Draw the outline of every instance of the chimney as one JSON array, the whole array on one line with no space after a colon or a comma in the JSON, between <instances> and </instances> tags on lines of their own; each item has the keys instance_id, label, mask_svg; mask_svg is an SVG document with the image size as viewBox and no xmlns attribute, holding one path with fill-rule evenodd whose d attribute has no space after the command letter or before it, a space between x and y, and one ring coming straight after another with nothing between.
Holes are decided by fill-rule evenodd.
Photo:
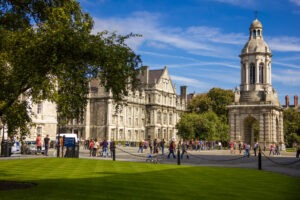
<instances>
[{"instance_id":1,"label":"chimney","mask_svg":"<svg viewBox=\"0 0 300 200\"><path fill-rule=\"evenodd\" d=\"M298 106L298 96L296 94L294 97L294 105L296 109Z\"/></svg>"},{"instance_id":2,"label":"chimney","mask_svg":"<svg viewBox=\"0 0 300 200\"><path fill-rule=\"evenodd\" d=\"M186 103L187 101L187 86L181 86L180 89L181 92L180 93L181 99L184 99Z\"/></svg>"},{"instance_id":3,"label":"chimney","mask_svg":"<svg viewBox=\"0 0 300 200\"><path fill-rule=\"evenodd\" d=\"M285 97L286 104L286 108L289 108L289 96L287 94Z\"/></svg>"}]
</instances>

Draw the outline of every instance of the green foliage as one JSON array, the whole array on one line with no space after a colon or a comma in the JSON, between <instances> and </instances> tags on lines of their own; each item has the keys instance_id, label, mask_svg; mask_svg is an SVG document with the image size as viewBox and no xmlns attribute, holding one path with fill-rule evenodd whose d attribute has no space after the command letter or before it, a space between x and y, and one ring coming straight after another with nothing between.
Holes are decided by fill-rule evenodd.
<instances>
[{"instance_id":1,"label":"green foliage","mask_svg":"<svg viewBox=\"0 0 300 200\"><path fill-rule=\"evenodd\" d=\"M298 112L294 109L291 108L286 110L283 113L283 120L285 141L289 144L291 144L295 142L300 142L300 113Z\"/></svg>"},{"instance_id":2,"label":"green foliage","mask_svg":"<svg viewBox=\"0 0 300 200\"><path fill-rule=\"evenodd\" d=\"M228 124L228 109L225 107L230 104L233 100L234 93L230 90L224 90L220 88L213 88L207 93L201 94L194 97L188 106L188 113L183 114L184 119L179 121L180 127L187 127L180 130L178 130L179 135L184 136L184 138L194 138L210 140L219 140L226 141L228 138L228 133L229 129Z\"/></svg>"},{"instance_id":3,"label":"green foliage","mask_svg":"<svg viewBox=\"0 0 300 200\"><path fill-rule=\"evenodd\" d=\"M115 100L120 101L124 95L127 95L127 89L130 84L134 90L138 84L137 74L141 63L140 57L135 54L125 43L126 39L140 35L131 34L123 36L105 31L95 34L91 33L94 22L88 13L83 12L78 2L74 0L2 0L0 4L0 107L0 120L6 119L6 123L12 126L10 134L14 134L17 127L26 124L27 116L22 123L13 123L9 113L16 104L21 104L20 95L30 96L32 102L36 103L46 99L55 102L61 117L68 119L81 119L86 108L87 96L89 91L88 84L90 78L100 78L101 84L107 91L111 91ZM13 112L22 111L18 109Z\"/></svg>"},{"instance_id":4,"label":"green foliage","mask_svg":"<svg viewBox=\"0 0 300 200\"><path fill-rule=\"evenodd\" d=\"M176 126L178 130L178 135L185 139L193 139L193 138L209 140L227 140L228 136L228 125L223 122L218 117L213 111L209 111L204 113L199 114L193 113L184 113L182 114L180 119Z\"/></svg>"}]
</instances>

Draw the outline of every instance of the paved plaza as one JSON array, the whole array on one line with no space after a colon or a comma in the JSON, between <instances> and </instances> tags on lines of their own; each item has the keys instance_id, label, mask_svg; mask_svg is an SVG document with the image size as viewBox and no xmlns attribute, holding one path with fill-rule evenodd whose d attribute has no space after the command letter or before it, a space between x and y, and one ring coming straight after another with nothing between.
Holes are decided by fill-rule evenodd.
<instances>
[{"instance_id":1,"label":"paved plaza","mask_svg":"<svg viewBox=\"0 0 300 200\"><path fill-rule=\"evenodd\" d=\"M184 155L183 159L180 160L182 165L205 166L223 167L242 168L258 169L258 157L253 155L253 151L249 158L242 155L237 154L233 154L228 150L213 150L211 151L188 151L189 159ZM262 157L262 169L268 171L283 174L300 178L300 159L295 158L295 152L283 152L282 150L281 155L277 156L271 155L269 158L269 152L263 152ZM165 149L165 155L161 155L161 151L157 154L152 154L152 159L148 157L150 153L148 149L142 153L137 153L138 148L132 147L122 147L116 149L116 161L143 162L148 162L162 164L177 164L177 154L175 159L171 156L169 160L167 156L169 152ZM107 158L105 157L90 157L89 151L81 148L79 157L82 159L88 159L111 160L110 153ZM9 159L21 159L40 158L46 156L40 155L29 155L13 154L11 157L3 158L0 157L0 160ZM49 153L49 157L56 157L56 152L54 149L50 149Z\"/></svg>"}]
</instances>

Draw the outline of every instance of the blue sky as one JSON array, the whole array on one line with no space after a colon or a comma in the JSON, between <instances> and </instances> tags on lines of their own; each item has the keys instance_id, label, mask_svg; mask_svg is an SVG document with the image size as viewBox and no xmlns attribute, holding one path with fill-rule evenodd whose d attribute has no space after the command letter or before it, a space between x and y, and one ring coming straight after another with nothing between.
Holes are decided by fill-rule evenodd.
<instances>
[{"instance_id":1,"label":"blue sky","mask_svg":"<svg viewBox=\"0 0 300 200\"><path fill-rule=\"evenodd\" d=\"M99 32L104 30L115 31L121 34L136 33L142 34L142 37L130 39L128 43L143 60L143 65L147 65L152 69L160 69L167 66L173 82L177 87L177 92L180 85L187 85L189 93L195 92L200 93L208 91L211 87L220 87L226 89L231 89L240 84L240 60L238 56L248 39L249 27L251 23L255 18L254 11L258 10L258 18L264 26L263 35L273 54L272 61L272 83L277 92L281 102L283 105L285 95L290 95L290 99L296 94L300 95L300 0L80 0L82 8L91 14L95 21L94 32ZM289 103L294 104L293 100Z\"/></svg>"}]
</instances>

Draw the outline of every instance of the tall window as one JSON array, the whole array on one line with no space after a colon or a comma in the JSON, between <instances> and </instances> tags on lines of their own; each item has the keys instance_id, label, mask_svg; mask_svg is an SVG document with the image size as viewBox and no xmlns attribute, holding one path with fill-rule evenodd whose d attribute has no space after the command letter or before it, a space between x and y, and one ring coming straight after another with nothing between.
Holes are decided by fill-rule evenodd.
<instances>
[{"instance_id":1,"label":"tall window","mask_svg":"<svg viewBox=\"0 0 300 200\"><path fill-rule=\"evenodd\" d=\"M172 113L170 113L169 116L169 124L172 125Z\"/></svg>"},{"instance_id":2,"label":"tall window","mask_svg":"<svg viewBox=\"0 0 300 200\"><path fill-rule=\"evenodd\" d=\"M263 64L260 64L259 69L259 83L263 83L264 82L263 79L263 73L264 69Z\"/></svg>"},{"instance_id":3,"label":"tall window","mask_svg":"<svg viewBox=\"0 0 300 200\"><path fill-rule=\"evenodd\" d=\"M250 84L254 84L255 82L255 65L252 63L250 66Z\"/></svg>"},{"instance_id":4,"label":"tall window","mask_svg":"<svg viewBox=\"0 0 300 200\"><path fill-rule=\"evenodd\" d=\"M37 135L41 135L42 133L42 127L37 127Z\"/></svg>"},{"instance_id":5,"label":"tall window","mask_svg":"<svg viewBox=\"0 0 300 200\"><path fill-rule=\"evenodd\" d=\"M161 112L158 112L157 115L157 123L161 123Z\"/></svg>"},{"instance_id":6,"label":"tall window","mask_svg":"<svg viewBox=\"0 0 300 200\"><path fill-rule=\"evenodd\" d=\"M165 112L163 115L163 124L166 124L167 122L167 114Z\"/></svg>"},{"instance_id":7,"label":"tall window","mask_svg":"<svg viewBox=\"0 0 300 200\"><path fill-rule=\"evenodd\" d=\"M40 101L37 105L37 114L41 114L42 112L42 103Z\"/></svg>"}]
</instances>

